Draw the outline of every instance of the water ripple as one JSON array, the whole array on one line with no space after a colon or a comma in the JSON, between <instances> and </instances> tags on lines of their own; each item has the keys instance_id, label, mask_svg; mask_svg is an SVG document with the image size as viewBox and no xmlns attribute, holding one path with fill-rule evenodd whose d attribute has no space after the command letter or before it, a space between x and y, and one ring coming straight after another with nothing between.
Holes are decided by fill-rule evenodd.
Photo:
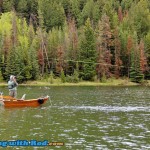
<instances>
[{"instance_id":1,"label":"water ripple","mask_svg":"<svg viewBox=\"0 0 150 150\"><path fill-rule=\"evenodd\" d=\"M61 106L60 109L74 109L76 110L81 109L85 110L87 109L100 111L115 112L132 112L137 111L150 112L150 107L135 107L129 106L125 107L111 106L106 107L100 106ZM60 107L58 106L53 106L56 107Z\"/></svg>"}]
</instances>

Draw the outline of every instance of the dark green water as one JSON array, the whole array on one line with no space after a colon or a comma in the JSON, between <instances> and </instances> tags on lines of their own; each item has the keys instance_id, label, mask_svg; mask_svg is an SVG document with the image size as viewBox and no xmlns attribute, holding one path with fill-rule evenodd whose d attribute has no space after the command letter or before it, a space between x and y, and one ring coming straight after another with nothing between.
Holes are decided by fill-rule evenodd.
<instances>
[{"instance_id":1,"label":"dark green water","mask_svg":"<svg viewBox=\"0 0 150 150\"><path fill-rule=\"evenodd\" d=\"M44 147L14 147L16 148L9 147L6 149L46 149L77 150L108 150L106 149L114 150L126 149L141 150L150 149L150 87L18 87L18 97L21 97L25 93L27 94L26 98L36 98L43 95L49 95L51 100L46 103L43 107L35 108L19 108L8 109L0 108L0 141L25 140L35 140L42 141L47 140L50 142L64 142L65 146L55 147L50 146ZM6 88L0 87L0 91L3 91L6 96L8 92Z\"/></svg>"}]
</instances>

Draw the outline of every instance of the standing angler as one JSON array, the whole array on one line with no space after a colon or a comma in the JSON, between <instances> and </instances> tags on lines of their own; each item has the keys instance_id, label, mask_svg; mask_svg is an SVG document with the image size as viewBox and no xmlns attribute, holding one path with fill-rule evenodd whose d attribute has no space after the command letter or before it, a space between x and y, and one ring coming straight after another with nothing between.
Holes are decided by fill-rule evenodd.
<instances>
[{"instance_id":1,"label":"standing angler","mask_svg":"<svg viewBox=\"0 0 150 150\"><path fill-rule=\"evenodd\" d=\"M16 78L13 74L12 76L11 74L10 79L8 82L9 94L12 98L13 97L16 98L17 94L17 88L18 84L16 80Z\"/></svg>"}]
</instances>

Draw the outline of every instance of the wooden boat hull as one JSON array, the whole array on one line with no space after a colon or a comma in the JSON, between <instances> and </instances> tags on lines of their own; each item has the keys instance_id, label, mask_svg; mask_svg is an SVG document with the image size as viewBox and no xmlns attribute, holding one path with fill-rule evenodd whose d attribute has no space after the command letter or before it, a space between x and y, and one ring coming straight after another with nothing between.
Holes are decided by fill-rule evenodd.
<instances>
[{"instance_id":1,"label":"wooden boat hull","mask_svg":"<svg viewBox=\"0 0 150 150\"><path fill-rule=\"evenodd\" d=\"M49 98L47 95L47 97L35 99L25 100L14 99L13 97L11 100L9 96L4 96L3 98L3 102L1 99L1 103L3 103L3 106L8 108L15 107L37 107L44 104L48 99Z\"/></svg>"}]
</instances>

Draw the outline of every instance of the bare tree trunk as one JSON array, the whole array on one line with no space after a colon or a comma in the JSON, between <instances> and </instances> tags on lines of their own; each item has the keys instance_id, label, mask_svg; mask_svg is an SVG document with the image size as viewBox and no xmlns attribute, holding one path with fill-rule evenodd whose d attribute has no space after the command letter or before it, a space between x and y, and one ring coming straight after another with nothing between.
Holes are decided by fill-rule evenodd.
<instances>
[{"instance_id":1,"label":"bare tree trunk","mask_svg":"<svg viewBox=\"0 0 150 150\"><path fill-rule=\"evenodd\" d=\"M16 15L14 10L13 14L12 23L12 41L13 47L15 47L17 43L17 32L16 19Z\"/></svg>"},{"instance_id":2,"label":"bare tree trunk","mask_svg":"<svg viewBox=\"0 0 150 150\"><path fill-rule=\"evenodd\" d=\"M0 15L2 12L3 0L0 0Z\"/></svg>"}]
</instances>

